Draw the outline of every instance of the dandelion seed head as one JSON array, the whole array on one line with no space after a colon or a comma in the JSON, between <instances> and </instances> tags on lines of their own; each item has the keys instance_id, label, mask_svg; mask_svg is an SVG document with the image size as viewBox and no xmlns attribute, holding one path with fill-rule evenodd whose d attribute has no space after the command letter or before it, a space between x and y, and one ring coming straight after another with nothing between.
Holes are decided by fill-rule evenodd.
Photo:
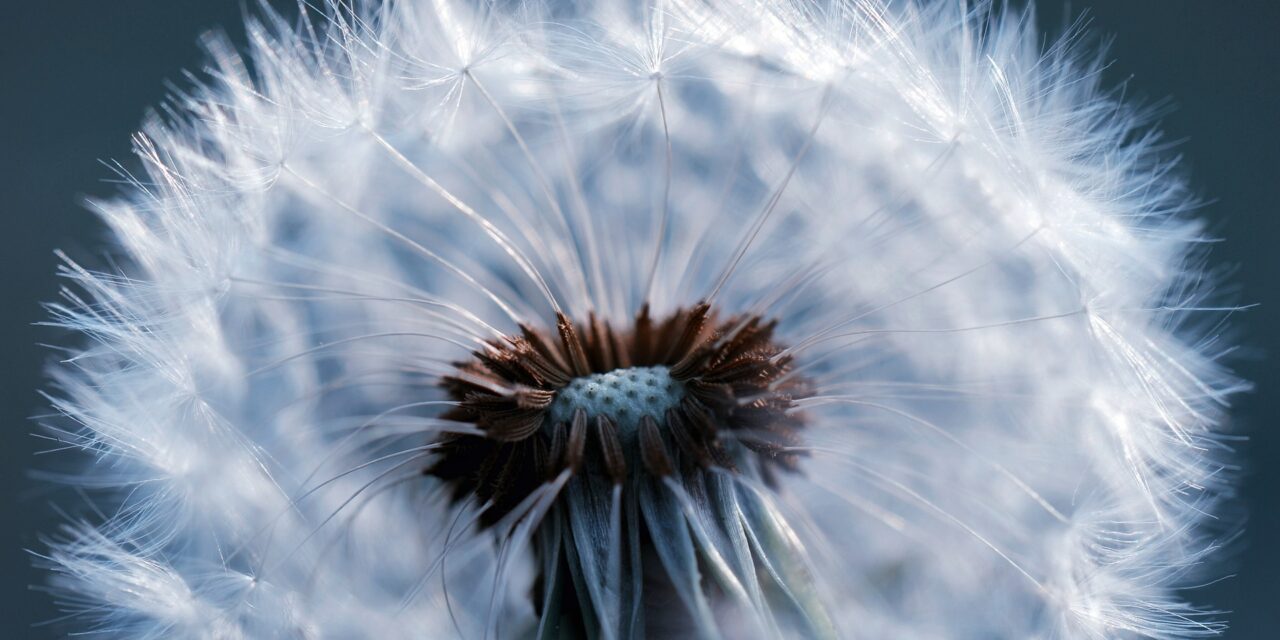
<instances>
[{"instance_id":1,"label":"dandelion seed head","mask_svg":"<svg viewBox=\"0 0 1280 640\"><path fill-rule=\"evenodd\" d=\"M1076 33L1043 51L1028 15L981 2L679 0L581 3L333 0L292 22L264 8L251 22L245 51L211 37L209 73L146 123L121 197L96 205L119 244L121 259L97 272L67 261L64 299L50 306L55 321L85 338L54 371L55 441L86 455L65 480L77 488L73 524L51 540L47 560L76 630L126 637L557 637L1186 638L1216 634L1222 626L1187 590L1211 575L1227 522L1216 518L1233 482L1222 427L1232 394L1246 388L1222 363L1231 351L1189 191L1140 112L1100 86L1100 67Z\"/></svg>"}]
</instances>

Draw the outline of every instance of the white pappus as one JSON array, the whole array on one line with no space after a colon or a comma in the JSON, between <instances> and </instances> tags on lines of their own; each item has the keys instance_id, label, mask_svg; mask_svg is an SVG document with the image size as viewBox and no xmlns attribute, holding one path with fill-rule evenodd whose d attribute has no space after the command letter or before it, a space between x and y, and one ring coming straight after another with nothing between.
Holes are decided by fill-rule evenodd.
<instances>
[{"instance_id":1,"label":"white pappus","mask_svg":"<svg viewBox=\"0 0 1280 640\"><path fill-rule=\"evenodd\" d=\"M1227 353L1190 197L1144 115L1099 86L1100 63L1079 48L1079 31L1043 51L1030 14L962 0L658 0L579 3L333 0L294 22L261 8L245 52L210 37L208 73L149 120L135 142L141 168L118 199L97 204L119 245L118 268L93 272L67 260L54 322L80 333L85 342L54 368L52 438L81 454L64 480L79 491L64 503L75 515L42 552L70 628L107 637L308 638L1178 638L1214 635L1224 627L1187 589L1216 577L1211 556L1232 529L1213 519L1231 488L1230 456L1219 429L1229 395L1245 387L1220 362Z\"/></svg>"}]
</instances>

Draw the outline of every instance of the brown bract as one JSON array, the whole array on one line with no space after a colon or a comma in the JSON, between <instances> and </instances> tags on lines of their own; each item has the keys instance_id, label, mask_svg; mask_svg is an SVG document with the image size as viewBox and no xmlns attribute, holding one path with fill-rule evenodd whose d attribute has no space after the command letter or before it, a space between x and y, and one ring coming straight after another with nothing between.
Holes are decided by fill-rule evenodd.
<instances>
[{"instance_id":1,"label":"brown bract","mask_svg":"<svg viewBox=\"0 0 1280 640\"><path fill-rule=\"evenodd\" d=\"M495 524L542 484L569 467L575 473L604 473L621 485L643 473L657 477L720 466L732 470L745 463L756 464L767 481L777 467L793 471L798 460L788 448L797 443L804 416L793 409L793 401L805 391L807 381L792 372L790 359L772 339L776 323L756 316L733 317L721 322L705 302L655 322L645 306L628 329L620 330L593 316L585 323L575 323L560 314L555 334L524 326L520 335L494 341L468 361L456 363L457 372L440 380L443 388L459 405L441 418L471 424L483 434L447 434L438 443L438 455L425 473L449 483L454 501L473 499L480 504L491 503L480 519L485 526ZM624 438L616 427L618 416L590 414L578 407L568 420L552 420L551 407L558 392L576 378L634 367L667 367L670 377L683 387L680 401L659 420L647 416L640 418L634 437Z\"/></svg>"}]
</instances>

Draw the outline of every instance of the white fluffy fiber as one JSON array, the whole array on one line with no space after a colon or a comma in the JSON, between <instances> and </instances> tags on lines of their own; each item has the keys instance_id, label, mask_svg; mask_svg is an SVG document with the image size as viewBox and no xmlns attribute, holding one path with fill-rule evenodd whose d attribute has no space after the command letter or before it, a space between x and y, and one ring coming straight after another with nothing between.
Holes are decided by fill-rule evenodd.
<instances>
[{"instance_id":1,"label":"white fluffy fiber","mask_svg":"<svg viewBox=\"0 0 1280 640\"><path fill-rule=\"evenodd\" d=\"M495 589L498 547L421 474L442 407L434 380L484 340L515 332L517 322L553 327L555 305L577 319L593 310L624 326L647 295L659 315L710 296L725 313L757 311L780 320L779 336L814 382L802 473L785 477L776 499L814 562L817 584L843 638L1175 638L1213 635L1221 628L1186 589L1221 575L1211 564L1224 524L1213 517L1231 482L1217 431L1228 395L1242 387L1218 362L1225 353L1201 260L1202 226L1186 214L1191 199L1141 117L1099 87L1099 64L1067 42L1044 49L1029 15L961 1L696 0L520 3L402 0L331 7L296 26L264 10L243 57L213 38L208 74L147 124L136 143L141 169L119 199L99 206L119 245L118 267L95 273L67 263L71 286L54 316L86 339L56 370L54 437L87 454L67 480L92 501L65 500L76 521L51 538L47 558L72 628L120 638L440 638L519 637L533 619L527 558Z\"/></svg>"}]
</instances>

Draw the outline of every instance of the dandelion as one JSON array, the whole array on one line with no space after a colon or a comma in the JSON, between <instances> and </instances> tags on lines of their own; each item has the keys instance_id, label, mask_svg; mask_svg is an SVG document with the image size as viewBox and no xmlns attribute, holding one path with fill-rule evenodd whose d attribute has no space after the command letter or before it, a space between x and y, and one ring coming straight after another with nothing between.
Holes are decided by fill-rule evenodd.
<instances>
[{"instance_id":1,"label":"dandelion","mask_svg":"<svg viewBox=\"0 0 1280 640\"><path fill-rule=\"evenodd\" d=\"M1099 87L1100 64L1080 50L1078 31L1043 52L1029 13L964 2L852 0L667 0L585 3L334 0L293 22L262 8L244 55L214 36L207 73L150 119L135 141L141 172L119 169L129 184L120 198L97 205L121 249L112 269L93 272L68 260L55 322L86 338L54 371L55 448L81 451L67 523L42 555L73 629L118 638L484 638L1179 638L1215 635L1223 626L1189 589L1216 575L1209 561L1229 530L1213 518L1232 481L1218 428L1229 396L1245 386L1224 368L1220 327L1191 200L1145 115Z\"/></svg>"}]
</instances>

